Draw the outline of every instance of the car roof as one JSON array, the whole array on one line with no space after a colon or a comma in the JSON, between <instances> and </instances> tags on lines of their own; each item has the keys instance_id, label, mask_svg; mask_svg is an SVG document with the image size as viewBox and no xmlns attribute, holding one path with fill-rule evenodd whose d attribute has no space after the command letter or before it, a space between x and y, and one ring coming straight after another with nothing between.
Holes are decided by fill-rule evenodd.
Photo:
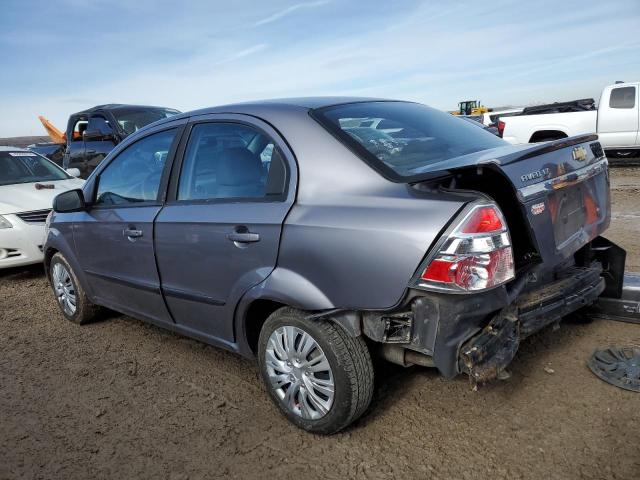
<instances>
[{"instance_id":1,"label":"car roof","mask_svg":"<svg viewBox=\"0 0 640 480\"><path fill-rule=\"evenodd\" d=\"M235 109L245 110L252 107L261 107L259 108L270 107L274 108L283 107L296 107L309 110L327 107L337 105L351 103L378 101L394 101L387 99L366 97L344 96L314 96L307 97L282 98L259 100L235 103L201 109L193 112L186 112L193 114L196 112L199 114L214 113L220 111L231 111Z\"/></svg>"},{"instance_id":2,"label":"car roof","mask_svg":"<svg viewBox=\"0 0 640 480\"><path fill-rule=\"evenodd\" d=\"M228 104L189 111L160 120L142 128L138 132L166 123L195 116L219 113L251 114L259 111L261 115L266 116L270 113L279 113L294 110L303 111L345 104L367 102L397 102L412 103L407 101L380 98L347 96L316 96L312 97L302 97L258 100Z\"/></svg>"},{"instance_id":3,"label":"car roof","mask_svg":"<svg viewBox=\"0 0 640 480\"><path fill-rule=\"evenodd\" d=\"M171 108L158 106L147 105L119 104L114 103L110 104L99 105L92 107L82 111L77 112L71 115L72 116L83 115L93 113L100 110L107 111L115 111L138 109L165 109L176 110Z\"/></svg>"}]
</instances>

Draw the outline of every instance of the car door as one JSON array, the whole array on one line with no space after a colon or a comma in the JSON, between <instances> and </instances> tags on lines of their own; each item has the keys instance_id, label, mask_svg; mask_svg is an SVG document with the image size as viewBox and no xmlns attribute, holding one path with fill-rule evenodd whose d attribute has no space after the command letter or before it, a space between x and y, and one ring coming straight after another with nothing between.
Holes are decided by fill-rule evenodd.
<instances>
[{"instance_id":1,"label":"car door","mask_svg":"<svg viewBox=\"0 0 640 480\"><path fill-rule=\"evenodd\" d=\"M160 291L160 284L153 249L154 221L160 210L166 189L170 167L183 125L173 122L150 131L143 137L127 143L102 167L92 181L92 200L86 212L82 212L74 226L74 239L82 267L87 275L91 291L97 298L96 302L140 318L162 323L172 323Z\"/></svg>"},{"instance_id":2,"label":"car door","mask_svg":"<svg viewBox=\"0 0 640 480\"><path fill-rule=\"evenodd\" d=\"M85 152L85 163L87 175L91 173L115 146L117 139L115 130L107 118L104 113L92 113L89 118L87 127L83 135Z\"/></svg>"},{"instance_id":3,"label":"car door","mask_svg":"<svg viewBox=\"0 0 640 480\"><path fill-rule=\"evenodd\" d=\"M234 343L233 317L237 303L245 292L265 279L275 267L283 221L293 202L295 179L295 162L285 143L268 124L245 115L207 115L191 123L188 129L188 141L174 167L167 202L156 220L155 243L157 262L165 298L176 324L224 344Z\"/></svg>"},{"instance_id":4,"label":"car door","mask_svg":"<svg viewBox=\"0 0 640 480\"><path fill-rule=\"evenodd\" d=\"M639 128L638 88L634 85L621 85L606 88L611 90L607 96L606 89L602 98L607 101L601 103L598 108L597 132L604 147L631 147L637 145L636 140Z\"/></svg>"}]
</instances>

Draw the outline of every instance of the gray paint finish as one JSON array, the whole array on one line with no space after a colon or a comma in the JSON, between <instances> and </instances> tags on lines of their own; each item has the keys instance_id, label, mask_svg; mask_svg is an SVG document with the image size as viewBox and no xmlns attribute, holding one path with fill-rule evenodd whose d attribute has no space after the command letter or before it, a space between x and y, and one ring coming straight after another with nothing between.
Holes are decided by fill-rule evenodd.
<instances>
[{"instance_id":1,"label":"gray paint finish","mask_svg":"<svg viewBox=\"0 0 640 480\"><path fill-rule=\"evenodd\" d=\"M157 219L155 244L158 266L167 303L176 323L228 341L234 341L232 319L238 301L247 290L266 279L276 265L282 222L289 207L285 202L272 203L240 203L193 205L176 204L165 207ZM241 245L226 237L239 227L244 227L250 232L259 234L259 242ZM184 298L186 293L192 298Z\"/></svg>"},{"instance_id":2,"label":"gray paint finish","mask_svg":"<svg viewBox=\"0 0 640 480\"><path fill-rule=\"evenodd\" d=\"M481 195L477 193L424 192L384 178L310 117L309 108L362 99L315 98L233 105L182 114L144 128L121 143L92 174L84 188L85 198L90 201L99 175L122 150L149 133L184 124L205 121L246 122L265 131L280 148L290 168L287 197L275 202L245 201L177 202L170 197L177 178L179 161L187 143L186 129L175 152L168 154L163 186L157 205L102 209L89 208L87 212L55 215L46 247L64 251L74 268L83 270L79 276L94 301L216 344L250 354L244 333L244 315L252 300L266 299L312 311L335 309L380 310L392 308L404 298L409 283L432 245L463 206ZM438 169L456 169L488 162L513 181L526 167L517 163L525 147L506 147L454 159ZM241 227L260 236L259 242L237 245L227 237ZM131 242L121 234L130 224L144 231L142 237ZM552 151L536 161L559 164Z\"/></svg>"},{"instance_id":3,"label":"gray paint finish","mask_svg":"<svg viewBox=\"0 0 640 480\"><path fill-rule=\"evenodd\" d=\"M175 116L145 127L119 144L93 173L84 188L86 201L91 202L99 175L119 153L144 136L174 126L203 121L236 121L251 124L263 130L275 141L290 167L287 197L279 202L225 202L185 203L173 201L155 206L95 209L76 214L55 214L54 223L73 215L75 252L69 254L79 257L93 301L233 349L247 350L236 333L243 331L242 319L236 317L245 298L274 300L308 310L340 308L387 309L401 301L410 280L436 237L469 198L452 195L421 194L407 186L382 177L310 117L308 108L361 99L330 98L263 102L214 108ZM260 235L260 242L237 245L226 237L240 226ZM132 225L144 231L142 237L131 242L121 232ZM185 150L186 133L173 157L167 159L167 170ZM174 175L166 187L169 191L178 177ZM51 240L48 246L55 248L56 242Z\"/></svg>"}]
</instances>

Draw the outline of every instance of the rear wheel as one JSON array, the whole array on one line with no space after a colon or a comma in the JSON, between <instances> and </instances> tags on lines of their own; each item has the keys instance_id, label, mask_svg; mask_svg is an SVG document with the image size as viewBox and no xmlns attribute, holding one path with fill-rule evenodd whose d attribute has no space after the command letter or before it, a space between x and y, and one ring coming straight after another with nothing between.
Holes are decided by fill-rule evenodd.
<instances>
[{"instance_id":1,"label":"rear wheel","mask_svg":"<svg viewBox=\"0 0 640 480\"><path fill-rule=\"evenodd\" d=\"M299 427L312 432L330 434L343 429L363 414L370 403L373 390L373 367L368 349L363 339L359 337L354 338L339 326L326 320L307 320L303 312L290 308L282 308L273 313L266 321L261 331L259 342L259 361L261 373L270 397L290 421Z\"/></svg>"},{"instance_id":2,"label":"rear wheel","mask_svg":"<svg viewBox=\"0 0 640 480\"><path fill-rule=\"evenodd\" d=\"M49 267L49 279L55 295L59 308L66 319L78 324L85 324L94 319L100 309L90 302L71 267L67 261L61 253L56 253L52 258Z\"/></svg>"}]
</instances>

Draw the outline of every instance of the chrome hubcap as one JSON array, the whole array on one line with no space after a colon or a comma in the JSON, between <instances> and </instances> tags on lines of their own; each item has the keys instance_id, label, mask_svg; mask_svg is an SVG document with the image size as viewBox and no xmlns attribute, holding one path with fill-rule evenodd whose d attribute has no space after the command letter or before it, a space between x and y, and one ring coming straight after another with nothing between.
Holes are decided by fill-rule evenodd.
<instances>
[{"instance_id":1,"label":"chrome hubcap","mask_svg":"<svg viewBox=\"0 0 640 480\"><path fill-rule=\"evenodd\" d=\"M52 282L56 296L61 307L67 315L73 315L76 310L76 292L70 275L66 268L61 263L57 263L53 265L52 274Z\"/></svg>"},{"instance_id":2,"label":"chrome hubcap","mask_svg":"<svg viewBox=\"0 0 640 480\"><path fill-rule=\"evenodd\" d=\"M271 387L286 408L302 418L315 420L324 417L329 411L333 403L335 390L334 379L330 365L322 349L312 336L303 330L292 326L284 326L275 330L269 337L265 354L265 363Z\"/></svg>"}]
</instances>

